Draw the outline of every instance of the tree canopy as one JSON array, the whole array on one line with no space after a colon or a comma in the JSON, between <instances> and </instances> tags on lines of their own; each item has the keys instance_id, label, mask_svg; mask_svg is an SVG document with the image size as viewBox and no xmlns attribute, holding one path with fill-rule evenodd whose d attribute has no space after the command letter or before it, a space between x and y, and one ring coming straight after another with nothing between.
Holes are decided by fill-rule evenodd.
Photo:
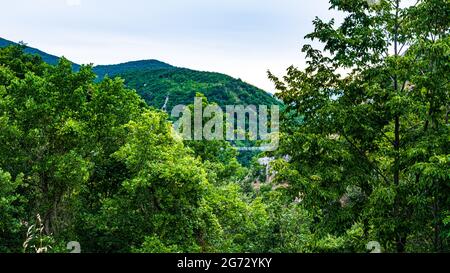
<instances>
[{"instance_id":1,"label":"tree canopy","mask_svg":"<svg viewBox=\"0 0 450 273\"><path fill-rule=\"evenodd\" d=\"M82 66L74 71L72 63L62 57L56 65L46 64L41 57L25 53L25 44L0 48L0 252L67 252L67 243L77 241L84 252L100 253L231 252L271 253L346 252L368 252L368 242L378 242L384 252L448 252L450 248L450 42L450 2L446 0L420 0L409 6L398 0L382 0L374 4L365 0L330 0L330 7L346 14L341 24L316 18L313 23L314 31L306 36L315 44L302 46L308 65L302 69L290 66L282 79L268 72L278 91L277 96L285 105L281 120L280 147L276 150L255 155L245 167L240 164L238 151L227 141L185 140L173 129L172 119L159 107L149 106L149 100L159 104L170 90L178 94L171 103L201 97L204 106L253 102L264 104L281 104L269 95L223 75L171 68L148 71L142 71L116 78L97 78L92 66ZM127 88L132 85L143 87L141 92Z\"/></svg>"}]
</instances>

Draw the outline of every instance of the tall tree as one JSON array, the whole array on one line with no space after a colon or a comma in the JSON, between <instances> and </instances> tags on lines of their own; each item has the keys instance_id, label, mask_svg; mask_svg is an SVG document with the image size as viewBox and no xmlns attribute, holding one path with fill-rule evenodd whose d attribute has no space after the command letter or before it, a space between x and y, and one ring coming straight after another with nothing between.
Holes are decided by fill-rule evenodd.
<instances>
[{"instance_id":1,"label":"tall tree","mask_svg":"<svg viewBox=\"0 0 450 273\"><path fill-rule=\"evenodd\" d=\"M449 184L450 172L448 111L449 97L449 27L450 2L446 0L423 0L410 7L400 0L387 1L382 0L374 6L363 0L330 0L331 8L344 12L346 16L341 25L336 26L334 20L326 22L316 17L314 23L315 31L305 37L325 44L322 50L316 49L309 45L303 47L308 66L303 71L291 66L282 81L269 72L269 77L275 82L279 91L278 95L288 106L289 117L297 115L304 121L292 128L292 122L285 122L283 143L279 153L291 155L290 163L279 163L279 179L290 181L293 196L300 192L304 197L304 205L313 210L318 218L317 232L329 233L339 235L343 234L356 222L362 224L366 239L379 240L387 251L419 251L423 248L438 251L448 248L448 239L444 244L441 229L445 209L449 208Z\"/></svg>"}]
</instances>

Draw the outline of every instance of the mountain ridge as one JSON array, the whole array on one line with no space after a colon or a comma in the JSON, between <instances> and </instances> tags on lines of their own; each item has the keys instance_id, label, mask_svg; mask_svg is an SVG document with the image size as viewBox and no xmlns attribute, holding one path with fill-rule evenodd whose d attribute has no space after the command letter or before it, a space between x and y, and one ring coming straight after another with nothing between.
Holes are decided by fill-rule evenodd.
<instances>
[{"instance_id":1,"label":"mountain ridge","mask_svg":"<svg viewBox=\"0 0 450 273\"><path fill-rule=\"evenodd\" d=\"M221 106L237 104L252 105L281 105L281 102L274 98L273 95L261 89L243 81L222 73L206 71L198 71L187 68L177 67L161 61L152 59L125 62L117 64L99 65L94 66L93 70L100 80L106 76L113 77L117 76L123 78L128 88L135 89L149 105L159 109L164 105L171 107L180 104L191 104L196 93L199 92L204 94L210 102L216 103ZM52 65L56 65L60 58L42 51L38 49L27 46L24 52L41 56L44 61ZM1 38L0 39L0 47L6 47L17 43ZM73 69L78 70L81 66L73 62ZM169 98L169 104L164 103Z\"/></svg>"},{"instance_id":2,"label":"mountain ridge","mask_svg":"<svg viewBox=\"0 0 450 273\"><path fill-rule=\"evenodd\" d=\"M161 69L176 68L171 65L161 61L153 59L146 59L148 60L143 60L131 61L115 64L101 65L97 65L93 67L93 71L97 74L100 79L107 75L110 76L115 76L123 73L128 72L144 69Z\"/></svg>"},{"instance_id":3,"label":"mountain ridge","mask_svg":"<svg viewBox=\"0 0 450 273\"><path fill-rule=\"evenodd\" d=\"M0 48L6 47L12 45L16 45L20 43L23 43L26 47L23 51L29 54L38 55L43 59L44 63L45 62L52 65L56 65L61 57L58 57L54 55L49 54L36 48L31 47L21 41L17 43L0 37ZM72 62L74 70L78 70L80 67L80 65Z\"/></svg>"}]
</instances>

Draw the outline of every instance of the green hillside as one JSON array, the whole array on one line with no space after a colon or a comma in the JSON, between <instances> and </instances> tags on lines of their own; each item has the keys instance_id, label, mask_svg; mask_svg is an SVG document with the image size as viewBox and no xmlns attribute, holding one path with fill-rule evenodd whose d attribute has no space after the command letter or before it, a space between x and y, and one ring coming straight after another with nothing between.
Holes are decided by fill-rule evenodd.
<instances>
[{"instance_id":1,"label":"green hillside","mask_svg":"<svg viewBox=\"0 0 450 273\"><path fill-rule=\"evenodd\" d=\"M124 73L132 72L144 69L149 70L160 69L173 68L173 66L157 60L142 60L129 62L113 65L101 65L95 66L93 70L97 74L100 79L107 75L111 77Z\"/></svg>"},{"instance_id":2,"label":"green hillside","mask_svg":"<svg viewBox=\"0 0 450 273\"><path fill-rule=\"evenodd\" d=\"M239 79L235 79L226 75L218 73L196 71L184 68L179 68L157 60L141 60L111 65L99 65L94 67L93 70L101 81L107 74L110 78L118 76L123 78L128 87L136 90L145 100L148 104L157 108L161 108L165 103L166 98L168 97L167 109L171 109L174 105L183 104L185 105L193 103L196 92L200 92L204 94L210 102L215 102L222 106L238 104L251 105L266 105L281 104L272 95L256 87L246 83ZM31 47L27 47L24 52L41 56L45 63L56 65L60 58ZM0 38L0 48L15 44L14 42ZM73 69L78 70L80 65L73 63Z\"/></svg>"},{"instance_id":3,"label":"green hillside","mask_svg":"<svg viewBox=\"0 0 450 273\"><path fill-rule=\"evenodd\" d=\"M34 55L39 55L43 60L45 62L52 65L56 65L59 61L60 57L55 56L44 52L38 49L30 47L28 47L23 51L26 53ZM6 47L8 46L17 44L17 43L1 38L0 39L0 48ZM80 65L73 63L72 62L73 68L74 70L78 70L80 67Z\"/></svg>"},{"instance_id":4,"label":"green hillside","mask_svg":"<svg viewBox=\"0 0 450 273\"><path fill-rule=\"evenodd\" d=\"M220 73L194 71L189 69L172 67L164 69L154 70L148 69L120 74L118 75L124 79L127 86L134 89L145 99L148 104L157 108L162 108L168 97L167 109L171 109L175 106L181 104L191 104L197 92L203 93L210 102L214 102L222 106L239 104L248 105L270 105L281 104L268 93L242 81Z\"/></svg>"}]
</instances>

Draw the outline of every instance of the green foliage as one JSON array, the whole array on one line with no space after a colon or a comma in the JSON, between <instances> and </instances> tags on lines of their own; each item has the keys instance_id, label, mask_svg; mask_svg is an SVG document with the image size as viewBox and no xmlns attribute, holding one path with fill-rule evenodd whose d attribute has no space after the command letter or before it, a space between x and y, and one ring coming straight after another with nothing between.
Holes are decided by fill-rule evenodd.
<instances>
[{"instance_id":1,"label":"green foliage","mask_svg":"<svg viewBox=\"0 0 450 273\"><path fill-rule=\"evenodd\" d=\"M142 60L110 65L96 65L92 70L97 76L97 81L100 81L106 77L112 78L118 76L126 80L127 86L138 91L148 104L160 110L165 103L167 95L169 99L166 109L170 110L175 106L180 104L187 105L192 103L192 100L197 92L205 94L210 101L217 103L222 107L229 105L241 104L248 105L281 105L280 101L276 100L273 96L266 92L242 81L222 74L209 72L203 72L182 68L175 67L163 62L156 60ZM24 46L24 51L36 57L40 56L46 63L56 66L61 59L36 49ZM17 44L7 40L0 38L0 48L2 48ZM71 65L76 72L82 67L77 64Z\"/></svg>"},{"instance_id":2,"label":"green foliage","mask_svg":"<svg viewBox=\"0 0 450 273\"><path fill-rule=\"evenodd\" d=\"M114 77L121 74L126 73L133 73L143 69L148 70L152 70L165 69L174 68L170 65L156 60L144 60L140 61L136 61L113 65L99 65L94 67L93 70L101 81L105 76Z\"/></svg>"},{"instance_id":3,"label":"green foliage","mask_svg":"<svg viewBox=\"0 0 450 273\"><path fill-rule=\"evenodd\" d=\"M36 57L39 56L45 63L53 65L57 65L60 59L60 58L50 54L44 52L38 49L26 46L26 44L22 42L16 43L13 42L2 38L0 38L0 48L7 48L5 47L17 45L24 46L24 52L34 56ZM81 66L77 64L72 64L72 68L75 70L79 70Z\"/></svg>"},{"instance_id":4,"label":"green foliage","mask_svg":"<svg viewBox=\"0 0 450 273\"><path fill-rule=\"evenodd\" d=\"M147 236L144 241L141 247L133 250L134 253L177 253L181 252L177 245L173 245L167 246L162 243L160 239L156 236Z\"/></svg>"},{"instance_id":5,"label":"green foliage","mask_svg":"<svg viewBox=\"0 0 450 273\"><path fill-rule=\"evenodd\" d=\"M12 175L2 173L2 211L5 215L2 219L2 229L6 237L2 242L2 251L17 250L17 245L4 248L3 243L9 243L10 238L21 238L17 234L20 222L27 222L37 214L42 215L42 232L46 235L53 235L56 240L79 240L85 242L92 241L88 236L106 224L99 225L90 230L90 223L96 223L102 219L101 212L116 204L120 206L129 205L129 201L143 201L139 187L151 189L151 179L140 185L142 175L151 175L135 170L148 165L136 165L135 160L146 160L153 148L160 153L152 155L164 161L158 163L150 162L156 180L163 184L157 189L165 191L164 181L157 177L166 175L167 182L174 182L172 191L155 193L152 197L174 203L180 186L193 194L195 185L201 185L201 178L190 178L190 172L201 175L202 171L181 166L197 166L186 157L185 165L174 162L175 155L184 152L183 146L171 146L169 124L163 115L150 112L144 101L133 91L125 89L120 79L112 80L107 78L98 84L93 82L95 76L90 67L82 67L79 72L74 73L69 62L64 59L55 67L44 64L38 57L23 54L18 46L0 50L1 110L1 130L0 137L5 145L1 146L0 166ZM145 134L152 131L157 122L161 127L161 132L152 136L161 138L152 142ZM20 200L17 191L26 196L25 205L14 210L12 203ZM142 157L135 158L138 154L127 155L128 149L138 149L133 153L141 153ZM17 185L10 181L12 176L23 182ZM161 154L172 152L172 161ZM163 195L174 193L171 200ZM131 217L132 213L125 211L125 217ZM193 182L192 189L185 186ZM87 242L85 248L88 252L90 247ZM9 194L8 199L3 198L4 194ZM174 172L167 174L166 168ZM136 132L137 136L128 131ZM172 148L165 151L164 147ZM192 199L186 198L187 203Z\"/></svg>"},{"instance_id":6,"label":"green foliage","mask_svg":"<svg viewBox=\"0 0 450 273\"><path fill-rule=\"evenodd\" d=\"M167 97L169 98L166 109L170 112L173 107L177 105L188 105L193 103L193 99L197 92L204 94L210 103L216 103L222 107L229 105L282 105L268 93L244 82L219 73L202 72L181 68L167 68L165 69L148 69L137 71L122 73L119 75L124 78L127 86L136 90L145 100L150 105L160 110L164 105Z\"/></svg>"},{"instance_id":7,"label":"green foliage","mask_svg":"<svg viewBox=\"0 0 450 273\"><path fill-rule=\"evenodd\" d=\"M23 47L17 46L0 49L0 139L3 143L0 147L0 178L1 252L22 252L24 247L26 252L66 252L65 244L71 241L79 241L84 252L211 252L266 251L269 231L267 206L258 198L254 199L244 195L237 183L244 177L246 170L236 160L237 151L227 142L184 142L176 135L165 113L153 110L133 91L125 88L122 80L106 78L97 83L91 67L83 65L78 72L73 72L70 63L63 58L57 66L46 65L40 58L22 53ZM39 222L34 223L38 214Z\"/></svg>"},{"instance_id":8,"label":"green foliage","mask_svg":"<svg viewBox=\"0 0 450 273\"><path fill-rule=\"evenodd\" d=\"M338 27L333 20L326 22L318 18L314 20L315 31L306 37L324 43L324 50L318 50L309 45L302 47L309 65L303 71L291 66L282 81L269 73L280 91L277 95L289 106L285 115L280 150L275 154L279 157L289 155L289 162L274 162L278 183L288 183L291 198L301 195L305 206L317 220L313 227L319 249L348 250L347 237L356 233L362 239L379 241L385 250L402 252L449 251L449 242L443 231L443 218L450 205L449 194L449 109L450 102L449 89L450 39L449 2L440 0L418 1L414 6L402 8L401 1L381 1L380 5L369 6L366 1L330 1L332 8L346 12L346 18ZM295 124L292 119L296 115L303 122ZM350 251L360 251L362 246L352 246ZM359 223L355 231L354 223Z\"/></svg>"},{"instance_id":9,"label":"green foliage","mask_svg":"<svg viewBox=\"0 0 450 273\"><path fill-rule=\"evenodd\" d=\"M227 141L183 141L173 129L167 113L159 110L168 98L167 110L178 104L190 105L195 95L203 98L203 105L252 104L280 104L276 99L254 87L224 75L177 68L153 60L98 68L103 77L97 78L91 66L82 66L74 72L71 63L62 57L55 66L48 65L39 56L25 54L23 45L0 48L0 252L66 252L65 245L72 240L80 242L83 252L117 253L210 252L368 252L367 242L379 242L384 252L447 252L450 248L450 128L449 124L450 6L448 0L420 0L414 6L403 7L399 1L380 1L379 5L370 6L365 0L332 1L331 8L345 12L346 17L340 25L315 18L313 32L306 37L324 44L322 51L305 44L303 50L307 58L307 67L302 70L291 66L282 80L269 73L279 91L277 95L287 106L283 115L279 150L258 155L271 163L267 167L255 158L245 167L239 163L237 150ZM111 79L103 74L119 74L125 78Z\"/></svg>"},{"instance_id":10,"label":"green foliage","mask_svg":"<svg viewBox=\"0 0 450 273\"><path fill-rule=\"evenodd\" d=\"M18 251L21 241L18 237L22 230L19 216L20 217L23 213L23 205L26 201L24 197L16 190L23 184L22 176L17 177L15 181L13 181L10 174L5 172L0 169L0 240L2 243L0 246L0 252L11 252Z\"/></svg>"}]
</instances>

